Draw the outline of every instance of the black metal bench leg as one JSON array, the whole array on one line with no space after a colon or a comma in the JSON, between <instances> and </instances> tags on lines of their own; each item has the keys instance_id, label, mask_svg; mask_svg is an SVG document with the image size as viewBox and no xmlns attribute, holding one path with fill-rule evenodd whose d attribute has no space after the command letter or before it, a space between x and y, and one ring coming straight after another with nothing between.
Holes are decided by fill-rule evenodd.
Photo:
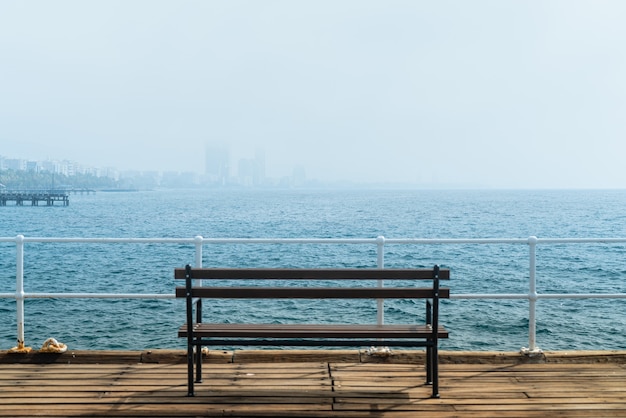
<instances>
[{"instance_id":1,"label":"black metal bench leg","mask_svg":"<svg viewBox=\"0 0 626 418\"><path fill-rule=\"evenodd\" d=\"M432 356L432 347L428 346L426 348L426 360L425 358L426 366L426 384L430 385L433 383Z\"/></svg>"},{"instance_id":2,"label":"black metal bench leg","mask_svg":"<svg viewBox=\"0 0 626 418\"><path fill-rule=\"evenodd\" d=\"M432 340L427 340L428 345L426 345L426 370L427 374L426 379L426 384L432 384L432 366L433 362L432 353ZM426 300L426 312L425 314L426 324L432 326L432 305L429 300Z\"/></svg>"},{"instance_id":3,"label":"black metal bench leg","mask_svg":"<svg viewBox=\"0 0 626 418\"><path fill-rule=\"evenodd\" d=\"M440 398L439 391L439 373L438 368L439 370L438 357L438 349L437 345L434 345L431 352L432 358L432 398Z\"/></svg>"},{"instance_id":4,"label":"black metal bench leg","mask_svg":"<svg viewBox=\"0 0 626 418\"><path fill-rule=\"evenodd\" d=\"M202 344L201 346L202 338L197 336L195 341L196 357L196 383L202 383ZM196 323L202 323L202 301L200 298L196 303Z\"/></svg>"},{"instance_id":5,"label":"black metal bench leg","mask_svg":"<svg viewBox=\"0 0 626 418\"><path fill-rule=\"evenodd\" d=\"M185 294L186 302L187 338L187 351L188 373L188 396L194 396L194 364L193 353L195 340L193 332L193 306L192 289L191 266L186 264L186 274L185 278L186 288L186 296Z\"/></svg>"},{"instance_id":6,"label":"black metal bench leg","mask_svg":"<svg viewBox=\"0 0 626 418\"><path fill-rule=\"evenodd\" d=\"M187 352L188 372L188 392L187 396L194 396L194 369L193 348L193 344L189 343Z\"/></svg>"},{"instance_id":7,"label":"black metal bench leg","mask_svg":"<svg viewBox=\"0 0 626 418\"><path fill-rule=\"evenodd\" d=\"M201 383L202 381L202 347L201 345L199 340L196 346L196 383Z\"/></svg>"}]
</instances>

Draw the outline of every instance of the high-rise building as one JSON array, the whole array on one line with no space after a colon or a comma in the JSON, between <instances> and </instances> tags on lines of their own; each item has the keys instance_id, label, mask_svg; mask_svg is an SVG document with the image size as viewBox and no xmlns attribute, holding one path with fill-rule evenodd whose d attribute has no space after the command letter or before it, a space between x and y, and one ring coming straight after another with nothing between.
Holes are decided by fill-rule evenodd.
<instances>
[{"instance_id":1,"label":"high-rise building","mask_svg":"<svg viewBox=\"0 0 626 418\"><path fill-rule=\"evenodd\" d=\"M4 167L14 170L18 170L22 171L27 169L27 161L23 159L16 159L10 158L12 159L5 159L4 162Z\"/></svg>"},{"instance_id":2,"label":"high-rise building","mask_svg":"<svg viewBox=\"0 0 626 418\"><path fill-rule=\"evenodd\" d=\"M230 175L229 152L228 148L225 146L213 144L207 144L205 150L205 173L207 176L209 183L216 185L226 185Z\"/></svg>"},{"instance_id":3,"label":"high-rise building","mask_svg":"<svg viewBox=\"0 0 626 418\"><path fill-rule=\"evenodd\" d=\"M256 148L253 169L253 182L255 186L262 186L265 182L265 151L261 148Z\"/></svg>"}]
</instances>

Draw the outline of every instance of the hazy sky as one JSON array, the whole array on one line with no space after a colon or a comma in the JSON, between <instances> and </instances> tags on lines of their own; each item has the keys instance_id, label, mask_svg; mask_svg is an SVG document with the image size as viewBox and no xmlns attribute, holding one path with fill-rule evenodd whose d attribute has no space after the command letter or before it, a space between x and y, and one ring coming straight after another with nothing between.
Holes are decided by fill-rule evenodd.
<instances>
[{"instance_id":1,"label":"hazy sky","mask_svg":"<svg viewBox=\"0 0 626 418\"><path fill-rule=\"evenodd\" d=\"M305 166L308 178L448 184L473 187L626 187L626 0L552 1L283 0L215 1L156 0L132 1L0 0L0 156L31 159L68 159L99 167L112 166L121 169L203 171L205 143L228 144L233 158L253 158L255 148L265 148L268 176L289 175L295 165Z\"/></svg>"}]
</instances>

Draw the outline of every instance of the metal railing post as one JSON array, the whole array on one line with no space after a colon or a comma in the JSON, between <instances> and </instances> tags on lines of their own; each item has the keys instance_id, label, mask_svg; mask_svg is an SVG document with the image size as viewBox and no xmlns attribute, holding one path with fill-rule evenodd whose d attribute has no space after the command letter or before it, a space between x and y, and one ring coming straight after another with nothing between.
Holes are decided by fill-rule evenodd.
<instances>
[{"instance_id":1,"label":"metal railing post","mask_svg":"<svg viewBox=\"0 0 626 418\"><path fill-rule=\"evenodd\" d=\"M17 235L15 240L16 244L16 290L15 297L16 301L17 329L17 345L18 346L8 351L17 352L26 352L30 351L30 347L25 347L25 309L24 302L25 298L24 285L24 235Z\"/></svg>"},{"instance_id":2,"label":"metal railing post","mask_svg":"<svg viewBox=\"0 0 626 418\"><path fill-rule=\"evenodd\" d=\"M199 268L202 267L202 259L203 241L203 237L199 235L198 235L194 237L195 249L195 266Z\"/></svg>"},{"instance_id":3,"label":"metal railing post","mask_svg":"<svg viewBox=\"0 0 626 418\"><path fill-rule=\"evenodd\" d=\"M24 312L24 294L25 296L24 287L24 236L19 234L16 238L16 302L17 324L17 338L18 346L24 346L25 339L24 324L25 313Z\"/></svg>"},{"instance_id":4,"label":"metal railing post","mask_svg":"<svg viewBox=\"0 0 626 418\"><path fill-rule=\"evenodd\" d=\"M531 236L528 238L529 252L529 292L528 296L529 304L529 312L528 347L523 347L521 350L523 354L532 355L540 354L543 352L536 346L536 303L538 299L538 295L536 285L536 247L538 240L536 236Z\"/></svg>"},{"instance_id":5,"label":"metal railing post","mask_svg":"<svg viewBox=\"0 0 626 418\"><path fill-rule=\"evenodd\" d=\"M378 236L376 240L377 246L377 268L382 269L384 268L384 248L385 240L384 236ZM381 326L384 322L384 299L377 299L377 324ZM384 287L384 283L383 280L378 280L378 287Z\"/></svg>"}]
</instances>

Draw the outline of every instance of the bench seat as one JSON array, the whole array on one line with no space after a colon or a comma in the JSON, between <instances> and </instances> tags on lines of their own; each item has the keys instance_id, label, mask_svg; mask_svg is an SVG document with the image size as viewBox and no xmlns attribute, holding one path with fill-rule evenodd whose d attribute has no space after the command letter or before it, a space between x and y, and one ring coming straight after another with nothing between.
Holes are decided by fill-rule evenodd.
<instances>
[{"instance_id":1,"label":"bench seat","mask_svg":"<svg viewBox=\"0 0 626 418\"><path fill-rule=\"evenodd\" d=\"M414 325L401 324L397 325L386 324L382 325L367 325L357 324L353 325L303 324L250 324L194 323L193 328L194 337L201 337L212 338L202 344L222 345L225 341L215 341L214 337L228 338L263 339L337 339L346 338L345 345L353 346L364 345L352 339L359 339L372 340L368 344L376 342L391 345L389 341L380 341L380 339L388 340L399 339L393 345L415 347L424 345L424 339L432 337L432 326L422 324ZM178 337L188 337L188 326L184 323L179 329ZM448 331L442 326L438 326L438 338L448 338ZM289 345L298 345L296 340ZM411 341L411 339L419 339L422 341ZM334 345L332 340L327 345Z\"/></svg>"}]
</instances>

